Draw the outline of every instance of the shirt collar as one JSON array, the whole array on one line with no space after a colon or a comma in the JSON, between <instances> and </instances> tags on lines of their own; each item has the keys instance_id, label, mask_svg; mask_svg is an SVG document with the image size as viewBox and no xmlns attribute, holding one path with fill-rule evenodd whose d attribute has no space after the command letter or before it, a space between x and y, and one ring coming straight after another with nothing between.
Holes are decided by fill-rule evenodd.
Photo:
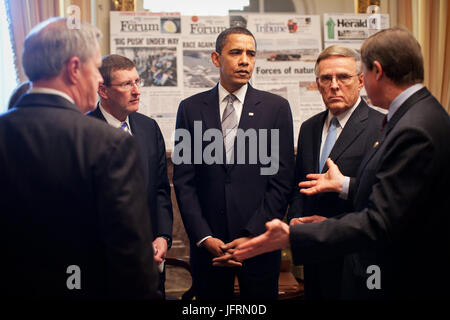
<instances>
[{"instance_id":1,"label":"shirt collar","mask_svg":"<svg viewBox=\"0 0 450 320\"><path fill-rule=\"evenodd\" d=\"M28 94L29 93L48 94L57 95L62 97L67 100L73 104L75 104L74 100L68 95L65 93L61 91L55 89L42 87L33 87L29 90Z\"/></svg>"},{"instance_id":2,"label":"shirt collar","mask_svg":"<svg viewBox=\"0 0 450 320\"><path fill-rule=\"evenodd\" d=\"M119 128L123 122L117 119L109 113L102 107L101 103L99 103L99 107L101 112L106 120L107 123L114 127ZM127 117L124 121L128 124L128 128L131 128L129 122L129 118L127 115Z\"/></svg>"},{"instance_id":3,"label":"shirt collar","mask_svg":"<svg viewBox=\"0 0 450 320\"><path fill-rule=\"evenodd\" d=\"M236 96L240 103L241 102L243 105L245 98L248 87L248 84L246 84L241 87L241 88L231 93ZM222 102L230 93L219 83L218 89L219 91L219 103Z\"/></svg>"},{"instance_id":4,"label":"shirt collar","mask_svg":"<svg viewBox=\"0 0 450 320\"><path fill-rule=\"evenodd\" d=\"M393 115L406 100L412 95L423 87L424 86L420 83L416 84L409 87L403 91L393 100L389 106L387 118L388 122L392 117Z\"/></svg>"}]
</instances>

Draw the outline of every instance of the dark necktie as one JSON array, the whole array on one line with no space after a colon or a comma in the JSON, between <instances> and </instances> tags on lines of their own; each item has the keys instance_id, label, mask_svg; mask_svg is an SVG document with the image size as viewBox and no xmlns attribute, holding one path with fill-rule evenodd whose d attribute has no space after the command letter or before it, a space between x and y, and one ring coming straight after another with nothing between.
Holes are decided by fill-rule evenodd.
<instances>
[{"instance_id":1,"label":"dark necktie","mask_svg":"<svg viewBox=\"0 0 450 320\"><path fill-rule=\"evenodd\" d=\"M386 114L383 119L381 127L381 131L383 131L387 123L387 114Z\"/></svg>"}]
</instances>

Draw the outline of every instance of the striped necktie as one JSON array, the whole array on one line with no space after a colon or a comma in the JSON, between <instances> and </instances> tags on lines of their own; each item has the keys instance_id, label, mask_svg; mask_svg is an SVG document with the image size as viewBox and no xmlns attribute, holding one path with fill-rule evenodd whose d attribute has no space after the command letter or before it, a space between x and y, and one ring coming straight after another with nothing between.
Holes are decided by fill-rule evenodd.
<instances>
[{"instance_id":1,"label":"striped necktie","mask_svg":"<svg viewBox=\"0 0 450 320\"><path fill-rule=\"evenodd\" d=\"M232 163L232 156L233 152L234 140L236 135L238 122L237 117L233 103L237 98L233 94L229 94L226 98L228 100L227 105L223 113L222 120L222 131L226 153L226 163Z\"/></svg>"},{"instance_id":2,"label":"striped necktie","mask_svg":"<svg viewBox=\"0 0 450 320\"><path fill-rule=\"evenodd\" d=\"M125 132L126 132L131 135L131 131L129 129L127 122L123 122L120 127L120 129L124 131Z\"/></svg>"}]
</instances>

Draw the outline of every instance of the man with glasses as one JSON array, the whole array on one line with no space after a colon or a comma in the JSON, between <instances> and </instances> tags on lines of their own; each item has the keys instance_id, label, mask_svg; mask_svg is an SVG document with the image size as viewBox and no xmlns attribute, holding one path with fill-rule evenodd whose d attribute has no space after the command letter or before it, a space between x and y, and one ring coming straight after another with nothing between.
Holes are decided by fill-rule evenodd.
<instances>
[{"instance_id":1,"label":"man with glasses","mask_svg":"<svg viewBox=\"0 0 450 320\"><path fill-rule=\"evenodd\" d=\"M343 299L404 299L417 301L422 304L433 299L449 299L450 243L449 239L450 219L450 203L448 199L448 184L450 180L448 139L450 135L450 117L443 107L424 85L424 61L420 44L408 30L398 27L378 31L363 42L361 49L362 70L367 94L374 104L388 111L380 139L362 160L356 177L352 177L348 194L354 201L355 211L317 223L289 226L275 219L266 224L267 232L239 246L233 254L233 259L244 260L263 253L290 247L295 263L313 262L329 256L346 255L343 279ZM309 180L300 182L301 192L310 195L322 192L342 192L345 178L332 160L327 159L329 170L324 174L306 175Z\"/></svg>"},{"instance_id":2,"label":"man with glasses","mask_svg":"<svg viewBox=\"0 0 450 320\"><path fill-rule=\"evenodd\" d=\"M295 183L288 213L288 219L291 225L313 222L317 222L344 212L349 212L353 211L352 201L346 199L346 195L340 195L333 193L325 193L309 197L299 192L298 182L306 180L306 174L328 171L325 161L329 156L347 176L355 176L359 165L365 153L372 147L380 132L383 115L368 106L360 96L360 91L363 86L363 76L361 72L360 57L358 53L352 49L335 45L327 48L320 53L315 65L316 83L326 107L326 110L305 121L301 127L298 139L295 178ZM305 282L305 294L308 299L337 299L340 295L340 287L343 258L339 257L316 264L308 264L304 266Z\"/></svg>"},{"instance_id":3,"label":"man with glasses","mask_svg":"<svg viewBox=\"0 0 450 320\"><path fill-rule=\"evenodd\" d=\"M165 275L163 261L171 244L173 216L166 162L166 153L164 140L159 127L156 121L144 115L137 113L140 99L140 87L143 82L138 73L133 62L124 56L112 54L102 58L102 65L99 69L104 81L99 87L98 92L100 99L96 109L88 114L107 122L112 126L119 128L135 137L139 147L146 186L146 190L153 235L153 246L155 253L154 260L159 265L160 273L160 291L164 295L164 287Z\"/></svg>"}]
</instances>

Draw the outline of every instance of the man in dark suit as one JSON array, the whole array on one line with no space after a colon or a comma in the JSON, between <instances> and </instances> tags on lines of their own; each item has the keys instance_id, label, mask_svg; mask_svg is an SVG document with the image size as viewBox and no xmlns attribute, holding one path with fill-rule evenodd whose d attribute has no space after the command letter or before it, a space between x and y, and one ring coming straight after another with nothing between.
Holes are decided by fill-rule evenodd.
<instances>
[{"instance_id":1,"label":"man in dark suit","mask_svg":"<svg viewBox=\"0 0 450 320\"><path fill-rule=\"evenodd\" d=\"M313 174L306 176L313 180L300 183L304 194L314 194L318 192L341 192L344 187L344 180L350 179L349 196L354 199L355 212L316 223L297 225L290 227L278 220L270 221L267 233L243 245L234 253L237 260L290 245L296 263L319 261L326 257L348 254L346 258L344 297L349 298L420 298L449 297L450 280L447 275L450 265L449 217L450 207L447 184L450 178L448 138L450 134L450 118L441 105L422 84L424 75L423 60L419 43L408 31L399 27L380 31L367 39L361 49L365 87L372 102L376 105L388 110L387 121L380 139L362 161L355 180L342 175L332 160L328 159L329 170L324 174Z\"/></svg>"},{"instance_id":2,"label":"man in dark suit","mask_svg":"<svg viewBox=\"0 0 450 320\"><path fill-rule=\"evenodd\" d=\"M302 124L298 139L294 187L287 218L291 225L310 222L316 222L353 210L352 200L347 200L345 195L341 196L334 193L325 193L309 197L299 192L298 182L306 180L306 174L316 172L326 172L328 168L325 164L325 160L329 157L338 165L343 173L348 176L355 176L364 154L372 148L381 131L381 126L383 115L379 112L369 107L359 94L363 84L363 76L361 72L360 56L355 50L341 46L333 45L322 51L316 61L315 70L317 87L321 94L327 110L318 114L307 120ZM341 289L343 256L316 264L308 264L304 266L305 282L305 296L309 299L337 299L340 295ZM334 128L330 125L333 121L337 121ZM334 139L330 141L334 131Z\"/></svg>"},{"instance_id":3,"label":"man in dark suit","mask_svg":"<svg viewBox=\"0 0 450 320\"><path fill-rule=\"evenodd\" d=\"M176 132L176 143L173 155L174 167L174 185L181 214L191 245L190 257L193 273L194 288L198 299L233 299L234 277L238 276L241 299L276 299L278 295L278 279L280 268L280 250L247 261L243 264L232 260L218 261L213 264L213 258L232 252L237 245L263 232L265 223L276 217L280 218L284 216L293 179L293 125L289 103L279 96L255 89L248 84L255 63L256 45L253 35L246 28L236 27L225 30L219 35L216 42L216 51L212 53L212 61L220 69L220 83L213 89L193 96L181 102L177 115Z\"/></svg>"},{"instance_id":4,"label":"man in dark suit","mask_svg":"<svg viewBox=\"0 0 450 320\"><path fill-rule=\"evenodd\" d=\"M149 207L150 219L152 223L153 243L155 254L154 258L160 269L160 290L164 296L164 288L165 274L163 261L171 244L173 217L169 182L167 172L165 144L162 134L156 121L144 115L137 112L139 105L141 80L133 62L124 56L112 54L102 58L102 65L99 69L104 81L99 87L98 91L100 99L96 109L88 114L132 134L138 143L145 180L147 201Z\"/></svg>"},{"instance_id":5,"label":"man in dark suit","mask_svg":"<svg viewBox=\"0 0 450 320\"><path fill-rule=\"evenodd\" d=\"M10 297L104 299L143 299L155 297L158 277L152 249L147 245L151 240L150 222L146 200L143 192L144 184L136 144L132 137L83 114L95 108L98 84L103 81L98 69L101 64L100 50L97 40L101 33L94 27L82 22L78 28L71 28L67 19L53 18L33 28L24 43L23 64L25 72L32 83L32 89L20 99L14 107L0 117L0 197L1 217L0 248L2 253L0 295Z\"/></svg>"}]
</instances>

